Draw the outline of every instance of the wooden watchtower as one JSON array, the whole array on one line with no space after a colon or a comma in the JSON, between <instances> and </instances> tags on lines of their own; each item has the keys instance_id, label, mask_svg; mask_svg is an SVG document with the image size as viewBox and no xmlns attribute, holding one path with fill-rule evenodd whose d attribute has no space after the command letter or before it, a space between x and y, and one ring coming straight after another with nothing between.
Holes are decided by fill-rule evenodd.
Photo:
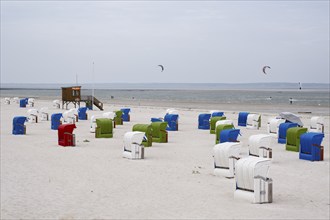
<instances>
[{"instance_id":1,"label":"wooden watchtower","mask_svg":"<svg viewBox=\"0 0 330 220\"><path fill-rule=\"evenodd\" d=\"M77 103L80 108L81 94L81 86L74 86L72 87L62 87L62 108L64 108L64 104L66 104L66 110L69 103L73 103L76 109L76 107Z\"/></svg>"}]
</instances>

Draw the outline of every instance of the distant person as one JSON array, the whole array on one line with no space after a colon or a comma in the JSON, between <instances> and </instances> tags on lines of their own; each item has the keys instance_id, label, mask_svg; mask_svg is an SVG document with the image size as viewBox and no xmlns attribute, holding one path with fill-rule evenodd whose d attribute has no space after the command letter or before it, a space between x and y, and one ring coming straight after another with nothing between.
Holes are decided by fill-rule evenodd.
<instances>
[{"instance_id":1,"label":"distant person","mask_svg":"<svg viewBox=\"0 0 330 220\"><path fill-rule=\"evenodd\" d=\"M291 97L289 100L290 104L294 103L293 102L293 99Z\"/></svg>"}]
</instances>

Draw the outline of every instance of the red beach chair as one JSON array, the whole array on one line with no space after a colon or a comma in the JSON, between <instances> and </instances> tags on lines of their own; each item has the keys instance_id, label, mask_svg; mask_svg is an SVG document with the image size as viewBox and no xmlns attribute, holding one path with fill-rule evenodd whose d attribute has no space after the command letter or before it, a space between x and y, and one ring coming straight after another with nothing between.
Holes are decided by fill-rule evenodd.
<instances>
[{"instance_id":1,"label":"red beach chair","mask_svg":"<svg viewBox=\"0 0 330 220\"><path fill-rule=\"evenodd\" d=\"M75 146L75 135L73 134L72 133L76 126L75 124L63 124L58 127L58 144L62 146Z\"/></svg>"}]
</instances>

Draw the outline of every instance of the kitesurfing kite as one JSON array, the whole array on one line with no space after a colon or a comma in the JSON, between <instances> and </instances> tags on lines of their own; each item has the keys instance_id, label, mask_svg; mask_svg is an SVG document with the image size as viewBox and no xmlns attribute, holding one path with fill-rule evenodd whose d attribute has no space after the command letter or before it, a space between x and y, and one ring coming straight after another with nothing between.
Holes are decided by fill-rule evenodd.
<instances>
[{"instance_id":1,"label":"kitesurfing kite","mask_svg":"<svg viewBox=\"0 0 330 220\"><path fill-rule=\"evenodd\" d=\"M159 65L157 66L161 67L162 70L160 71L163 72L164 70L164 69L163 65Z\"/></svg>"},{"instance_id":2,"label":"kitesurfing kite","mask_svg":"<svg viewBox=\"0 0 330 220\"><path fill-rule=\"evenodd\" d=\"M271 69L270 66L264 66L263 69L263 73L266 74L268 74L266 72L266 68L267 68Z\"/></svg>"}]
</instances>

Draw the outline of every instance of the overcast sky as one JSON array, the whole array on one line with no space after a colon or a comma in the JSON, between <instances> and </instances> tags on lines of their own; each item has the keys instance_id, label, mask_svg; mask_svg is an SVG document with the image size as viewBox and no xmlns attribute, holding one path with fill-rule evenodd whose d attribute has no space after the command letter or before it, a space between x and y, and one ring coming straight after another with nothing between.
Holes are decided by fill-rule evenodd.
<instances>
[{"instance_id":1,"label":"overcast sky","mask_svg":"<svg viewBox=\"0 0 330 220\"><path fill-rule=\"evenodd\" d=\"M137 83L157 82L162 83L239 83L262 82L300 82L329 83L329 1L314 1L159 1L155 2L147 1L72 1L68 2L62 1L31 2L27 1L1 1L1 83L75 83L77 74L79 83L114 83L118 82ZM263 74L262 69L266 65L270 66L267 75ZM166 69L161 73L160 64Z\"/></svg>"}]
</instances>

